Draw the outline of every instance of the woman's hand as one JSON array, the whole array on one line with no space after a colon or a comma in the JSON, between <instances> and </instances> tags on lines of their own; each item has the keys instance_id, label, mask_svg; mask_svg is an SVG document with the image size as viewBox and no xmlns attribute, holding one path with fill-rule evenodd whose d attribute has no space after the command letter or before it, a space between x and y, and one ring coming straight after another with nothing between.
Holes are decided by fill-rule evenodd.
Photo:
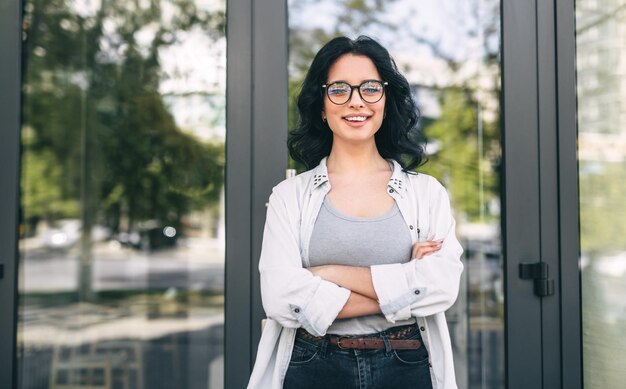
<instances>
[{"instance_id":1,"label":"woman's hand","mask_svg":"<svg viewBox=\"0 0 626 389\"><path fill-rule=\"evenodd\" d=\"M418 242L413 245L411 258L412 260L417 259L421 259L425 256L435 253L441 249L444 240L435 240L429 239L428 241L422 242Z\"/></svg>"}]
</instances>

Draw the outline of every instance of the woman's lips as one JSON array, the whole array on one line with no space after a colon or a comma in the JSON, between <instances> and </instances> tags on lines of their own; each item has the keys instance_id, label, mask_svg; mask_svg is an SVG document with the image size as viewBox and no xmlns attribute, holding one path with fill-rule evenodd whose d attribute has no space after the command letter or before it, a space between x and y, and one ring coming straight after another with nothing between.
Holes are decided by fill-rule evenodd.
<instances>
[{"instance_id":1,"label":"woman's lips","mask_svg":"<svg viewBox=\"0 0 626 389\"><path fill-rule=\"evenodd\" d=\"M370 119L372 117L368 116L351 116L354 117L363 117L366 119L362 120L348 120L346 116L342 118L345 123L352 127L361 127L365 125Z\"/></svg>"}]
</instances>

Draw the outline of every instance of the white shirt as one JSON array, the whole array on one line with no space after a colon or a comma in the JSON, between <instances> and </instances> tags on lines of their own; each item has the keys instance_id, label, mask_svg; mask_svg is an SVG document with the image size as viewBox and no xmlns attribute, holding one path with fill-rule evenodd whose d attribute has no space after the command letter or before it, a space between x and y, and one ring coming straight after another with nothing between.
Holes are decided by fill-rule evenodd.
<instances>
[{"instance_id":1,"label":"white shirt","mask_svg":"<svg viewBox=\"0 0 626 389\"><path fill-rule=\"evenodd\" d=\"M275 187L270 197L259 264L262 300L267 319L247 389L281 389L290 360L297 327L303 327L312 335L323 336L346 303L351 292L308 271L308 248L316 218L330 186L325 158L316 168L284 181ZM382 312L390 323L415 317L419 326L423 327L422 338L430 354L431 376L434 389L456 389L451 342L444 313L456 301L463 266L460 259L463 250L455 235L455 226L446 189L435 179L429 175L405 173L397 162L393 161L393 172L388 184L388 192L395 200L405 221L413 242L443 239L442 248L436 253L405 263L378 265L371 266L372 280Z\"/></svg>"}]
</instances>

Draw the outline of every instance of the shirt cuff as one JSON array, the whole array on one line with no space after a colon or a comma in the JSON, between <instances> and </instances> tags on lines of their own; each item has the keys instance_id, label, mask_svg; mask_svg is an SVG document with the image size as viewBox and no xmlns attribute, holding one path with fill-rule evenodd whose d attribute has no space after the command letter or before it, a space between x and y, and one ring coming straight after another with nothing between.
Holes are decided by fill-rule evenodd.
<instances>
[{"instance_id":1,"label":"shirt cuff","mask_svg":"<svg viewBox=\"0 0 626 389\"><path fill-rule=\"evenodd\" d=\"M426 292L426 288L422 287L418 287L410 288L405 272L404 267L400 264L388 264L371 266L371 272L373 285L378 297L381 310L388 322L394 323L399 320L408 320L411 316L411 305L422 298Z\"/></svg>"},{"instance_id":2,"label":"shirt cuff","mask_svg":"<svg viewBox=\"0 0 626 389\"><path fill-rule=\"evenodd\" d=\"M314 294L305 307L290 304L290 308L292 313L305 330L306 329L310 334L317 336L324 336L328 328L334 321L339 313L345 305L351 293L349 289L343 288L329 281L321 280L319 286Z\"/></svg>"}]
</instances>

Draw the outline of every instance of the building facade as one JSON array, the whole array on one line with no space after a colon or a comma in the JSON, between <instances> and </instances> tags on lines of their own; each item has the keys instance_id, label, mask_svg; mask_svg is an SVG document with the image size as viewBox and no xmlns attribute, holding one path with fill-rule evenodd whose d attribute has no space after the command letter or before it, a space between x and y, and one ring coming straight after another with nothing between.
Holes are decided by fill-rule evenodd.
<instances>
[{"instance_id":1,"label":"building facade","mask_svg":"<svg viewBox=\"0 0 626 389\"><path fill-rule=\"evenodd\" d=\"M298 120L295 99L313 56L322 44L336 35L371 35L386 47L409 82L421 114L420 128L427 139L428 163L417 170L436 176L449 191L464 252L465 270L457 303L446 313L452 337L459 388L618 388L626 376L626 305L626 252L623 197L626 105L626 5L616 0L539 1L453 0L440 1L236 0L74 0L70 1L2 0L0 7L0 183L0 384L13 388L244 388L253 363L264 317L259 290L258 261L267 200L272 187L299 166L288 158L285 139Z\"/></svg>"}]
</instances>

